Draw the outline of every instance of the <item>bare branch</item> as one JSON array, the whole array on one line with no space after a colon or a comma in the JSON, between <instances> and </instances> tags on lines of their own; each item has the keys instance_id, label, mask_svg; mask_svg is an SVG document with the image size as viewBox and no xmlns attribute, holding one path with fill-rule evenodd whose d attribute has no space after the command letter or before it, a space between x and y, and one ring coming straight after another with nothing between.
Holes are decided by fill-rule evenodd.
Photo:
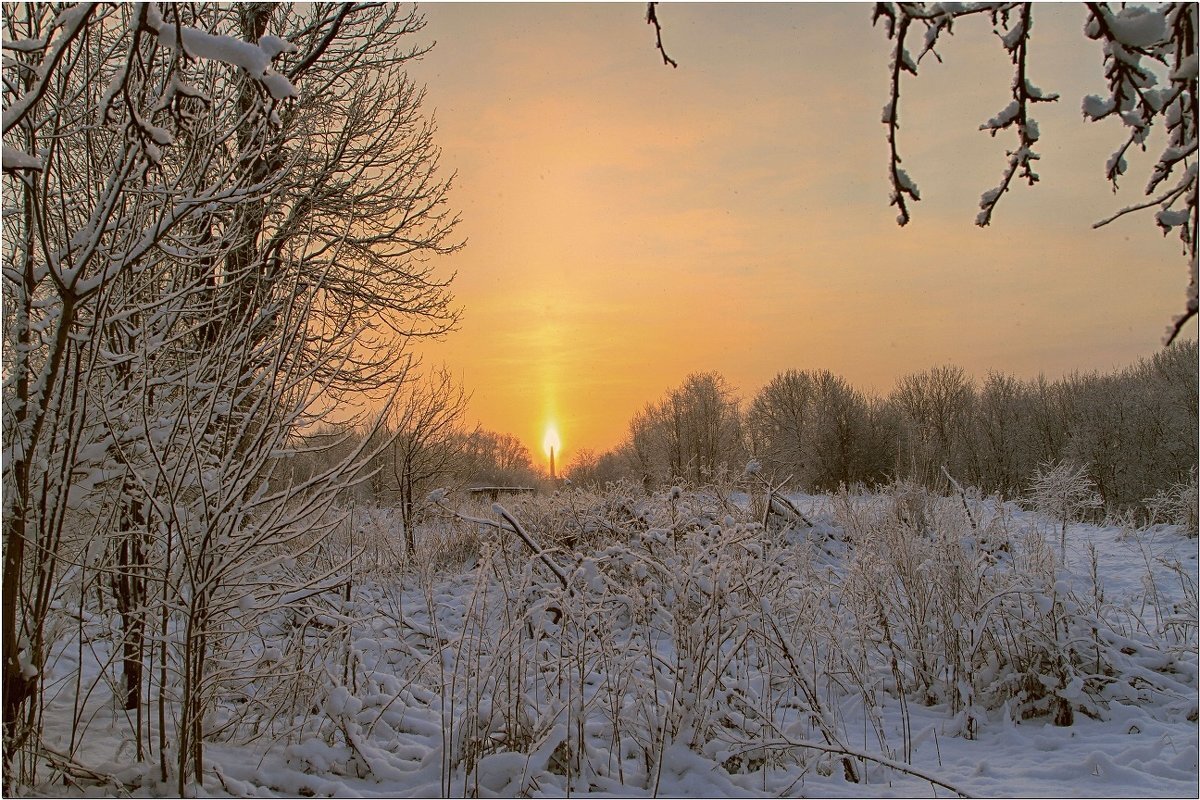
<instances>
[{"instance_id":1,"label":"bare branch","mask_svg":"<svg viewBox=\"0 0 1200 800\"><path fill-rule=\"evenodd\" d=\"M656 10L657 2L649 2L647 5L647 12L646 16L647 24L654 24L656 35L656 46L663 58L665 65L669 65L676 69L678 66L677 62L668 55L664 48L661 32L661 27L657 17Z\"/></svg>"}]
</instances>

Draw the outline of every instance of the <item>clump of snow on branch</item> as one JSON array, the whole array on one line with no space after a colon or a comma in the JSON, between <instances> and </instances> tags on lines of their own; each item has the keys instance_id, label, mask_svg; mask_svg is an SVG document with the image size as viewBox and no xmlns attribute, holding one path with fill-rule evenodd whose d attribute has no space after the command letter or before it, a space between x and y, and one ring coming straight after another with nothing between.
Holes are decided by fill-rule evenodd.
<instances>
[{"instance_id":1,"label":"clump of snow on branch","mask_svg":"<svg viewBox=\"0 0 1200 800\"><path fill-rule=\"evenodd\" d=\"M182 27L163 22L158 26L157 31L160 44L170 49L182 49L188 56L210 59L241 67L253 78L261 83L275 100L280 100L299 96L297 90L286 77L272 69L271 64L276 55L297 51L293 45L276 36L264 36L256 45L229 36L212 34L192 27Z\"/></svg>"}]
</instances>

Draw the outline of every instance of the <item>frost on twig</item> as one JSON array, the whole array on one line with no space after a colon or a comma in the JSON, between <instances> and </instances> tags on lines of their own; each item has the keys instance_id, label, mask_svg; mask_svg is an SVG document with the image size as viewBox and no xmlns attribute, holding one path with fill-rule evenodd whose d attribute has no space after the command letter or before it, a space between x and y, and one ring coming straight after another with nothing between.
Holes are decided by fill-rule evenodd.
<instances>
[{"instance_id":1,"label":"frost on twig","mask_svg":"<svg viewBox=\"0 0 1200 800\"><path fill-rule=\"evenodd\" d=\"M889 4L877 4L874 21L878 21L881 16L886 20L888 37L896 39L890 64L891 80L891 93L889 101L883 110L881 121L888 126L888 139L890 152L889 177L892 188L890 204L898 208L897 224L904 226L911 220L905 197L919 202L920 198L918 187L900 166L902 160L898 150L899 108L901 73L906 72L916 75L916 63L906 49L905 40L911 21L906 15L898 19Z\"/></svg>"},{"instance_id":2,"label":"frost on twig","mask_svg":"<svg viewBox=\"0 0 1200 800\"><path fill-rule=\"evenodd\" d=\"M1028 106L1034 102L1053 102L1059 96L1040 90L1026 76L1026 58L1032 19L1031 3L906 4L876 3L872 23L883 20L887 37L894 42L890 68L890 98L883 111L882 122L887 125L890 154L889 176L892 187L891 204L899 208L898 224L905 225L910 219L906 199L919 200L920 196L914 181L900 166L901 160L898 144L900 86L904 72L916 76L918 63L930 53L940 62L941 58L936 49L942 33L952 35L954 21L960 17L981 13L989 13L997 33L1015 68L1012 90L1012 102L980 127L994 135L997 131L1015 127L1018 134L1018 147L1008 153L1009 163L999 185L983 194L976 222L982 226L989 224L994 208L1014 177L1020 176L1031 185L1040 177L1032 170L1032 162L1039 158L1031 147L1040 138L1036 122L1028 116ZM914 23L925 26L919 55L915 59L907 47L907 38Z\"/></svg>"}]
</instances>

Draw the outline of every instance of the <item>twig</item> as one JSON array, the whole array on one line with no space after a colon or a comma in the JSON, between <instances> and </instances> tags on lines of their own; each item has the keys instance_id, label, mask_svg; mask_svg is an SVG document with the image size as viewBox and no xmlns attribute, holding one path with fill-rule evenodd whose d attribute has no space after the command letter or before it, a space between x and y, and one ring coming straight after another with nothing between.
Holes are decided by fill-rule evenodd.
<instances>
[{"instance_id":1,"label":"twig","mask_svg":"<svg viewBox=\"0 0 1200 800\"><path fill-rule=\"evenodd\" d=\"M495 503L492 507L493 512L501 516L508 524L512 531L518 535L538 558L551 570L562 585L564 589L567 588L568 582L566 575L562 570L524 529L516 519L499 503Z\"/></svg>"},{"instance_id":2,"label":"twig","mask_svg":"<svg viewBox=\"0 0 1200 800\"><path fill-rule=\"evenodd\" d=\"M950 473L946 467L942 464L941 471L957 494L966 513L973 530L978 530L978 524L968 504L965 492L963 488L959 483Z\"/></svg>"},{"instance_id":3,"label":"twig","mask_svg":"<svg viewBox=\"0 0 1200 800\"><path fill-rule=\"evenodd\" d=\"M95 770L81 763L71 756L50 747L42 740L39 745L42 756L55 768L61 771L63 775L73 781L80 780L111 787L124 796L130 796L127 787L113 775Z\"/></svg>"},{"instance_id":4,"label":"twig","mask_svg":"<svg viewBox=\"0 0 1200 800\"><path fill-rule=\"evenodd\" d=\"M842 761L844 775L847 783L861 783L861 779L848 750L842 744L826 714L818 696L815 686L810 686L802 670L798 657L793 653L788 641L776 622L773 615L764 614L763 618L770 626L793 676L803 694L816 723L828 744L829 752L840 752L844 754Z\"/></svg>"},{"instance_id":5,"label":"twig","mask_svg":"<svg viewBox=\"0 0 1200 800\"><path fill-rule=\"evenodd\" d=\"M777 494L774 490L769 490L769 502L772 508L777 506L782 508L794 516L810 528L815 527L811 521L789 500L781 494Z\"/></svg>"},{"instance_id":6,"label":"twig","mask_svg":"<svg viewBox=\"0 0 1200 800\"><path fill-rule=\"evenodd\" d=\"M453 516L466 522L488 526L500 530L508 529L517 534L534 555L540 559L555 576L565 589L568 585L568 579L560 566L555 562L551 558L510 513L499 503L492 504L492 511L503 518L507 525L501 525L493 520L466 515L456 510L452 509L443 502L434 502L435 506L441 508Z\"/></svg>"},{"instance_id":7,"label":"twig","mask_svg":"<svg viewBox=\"0 0 1200 800\"><path fill-rule=\"evenodd\" d=\"M818 750L836 755L848 756L870 761L918 778L956 793L959 797L966 798L972 797L968 793L949 783L904 763L856 749L804 740L779 739L781 740L756 743L734 753L738 754L761 748L806 748Z\"/></svg>"},{"instance_id":8,"label":"twig","mask_svg":"<svg viewBox=\"0 0 1200 800\"><path fill-rule=\"evenodd\" d=\"M1173 323L1168 328L1168 335L1165 341L1165 346L1170 346L1180 334L1186 323L1197 316L1197 307L1188 307L1183 314L1179 315Z\"/></svg>"},{"instance_id":9,"label":"twig","mask_svg":"<svg viewBox=\"0 0 1200 800\"><path fill-rule=\"evenodd\" d=\"M777 487L773 486L771 482L754 472L753 477L766 488L767 507L764 513L764 528L770 515L773 511L781 516L785 516L785 512L792 515L810 528L815 527L811 521L789 500L783 495L776 492L787 482L785 481Z\"/></svg>"},{"instance_id":10,"label":"twig","mask_svg":"<svg viewBox=\"0 0 1200 800\"><path fill-rule=\"evenodd\" d=\"M677 62L668 55L665 50L663 45L661 33L661 26L657 18L656 11L657 2L649 2L647 5L647 24L654 24L656 35L656 46L663 58L665 65L669 65L675 68L679 67Z\"/></svg>"}]
</instances>

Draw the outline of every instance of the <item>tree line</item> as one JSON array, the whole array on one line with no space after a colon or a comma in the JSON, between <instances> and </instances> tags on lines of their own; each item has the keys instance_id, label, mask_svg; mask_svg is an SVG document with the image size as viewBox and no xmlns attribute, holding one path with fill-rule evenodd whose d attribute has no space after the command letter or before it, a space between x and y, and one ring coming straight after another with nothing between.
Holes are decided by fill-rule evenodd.
<instances>
[{"instance_id":1,"label":"tree line","mask_svg":"<svg viewBox=\"0 0 1200 800\"><path fill-rule=\"evenodd\" d=\"M607 453L579 452L566 472L579 485L631 479L649 488L676 483L705 484L739 474L749 459L756 459L766 473L800 491L825 492L857 484L872 486L908 479L934 489L945 489L949 476L987 492L1013 497L1025 491L1041 465L1067 460L1086 466L1108 512L1135 509L1168 486L1194 481L1197 463L1197 344L1190 341L1175 344L1129 367L1108 373L1076 373L1057 379L1022 379L994 371L978 381L957 366L942 366L901 377L886 396L864 392L828 370L785 370L743 403L723 376L715 372L693 374L658 401L649 403L631 419L625 441Z\"/></svg>"}]
</instances>

